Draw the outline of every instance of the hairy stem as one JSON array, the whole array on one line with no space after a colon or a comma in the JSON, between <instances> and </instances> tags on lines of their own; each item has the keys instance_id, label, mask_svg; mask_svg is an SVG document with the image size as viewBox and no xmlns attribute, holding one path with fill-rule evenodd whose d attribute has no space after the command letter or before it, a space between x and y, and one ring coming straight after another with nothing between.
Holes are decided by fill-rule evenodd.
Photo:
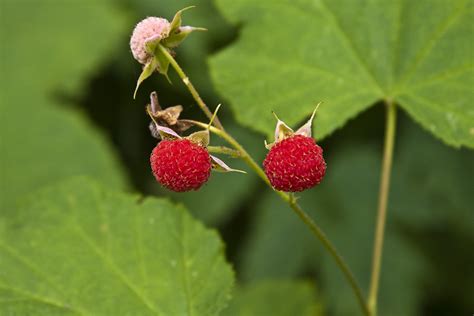
<instances>
[{"instance_id":1,"label":"hairy stem","mask_svg":"<svg viewBox=\"0 0 474 316\"><path fill-rule=\"evenodd\" d=\"M350 269L343 259L339 254L334 246L320 228L302 208L298 204L294 196L280 191L275 191L291 208L308 227L311 231L321 242L334 259L337 265L343 273L357 298L359 304L365 315L371 316L370 312L364 298L362 291ZM240 157L269 187L273 189L263 170L240 144L239 142L226 132L216 116L214 122L215 127L193 120L187 120L190 122L205 129L208 128L212 132L225 140L240 153ZM174 69L175 69L189 90L194 99L209 118L213 116L184 72L174 59L165 48L160 45L160 49L165 55Z\"/></svg>"},{"instance_id":2,"label":"hairy stem","mask_svg":"<svg viewBox=\"0 0 474 316\"><path fill-rule=\"evenodd\" d=\"M396 106L392 100L386 100L386 121L383 160L381 173L376 226L374 240L374 245L372 263L372 268L369 295L367 304L372 315L376 316L377 310L377 299L380 275L381 267L383 246L387 207L389 191L393 152L395 139L396 121Z\"/></svg>"},{"instance_id":3,"label":"hairy stem","mask_svg":"<svg viewBox=\"0 0 474 316\"><path fill-rule=\"evenodd\" d=\"M168 60L190 92L192 96L198 105L208 118L211 119L213 115L212 113L202 99L192 83L188 77L170 53L169 53L167 49L160 44L158 44L158 48L164 55ZM213 121L213 125L220 129L224 129L221 123L217 117Z\"/></svg>"}]
</instances>

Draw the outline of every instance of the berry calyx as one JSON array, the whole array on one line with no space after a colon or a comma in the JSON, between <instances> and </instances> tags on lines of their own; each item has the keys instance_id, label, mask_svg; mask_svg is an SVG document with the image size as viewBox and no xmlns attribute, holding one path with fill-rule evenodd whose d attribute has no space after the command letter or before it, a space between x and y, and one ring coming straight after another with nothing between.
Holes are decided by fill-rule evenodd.
<instances>
[{"instance_id":1,"label":"berry calyx","mask_svg":"<svg viewBox=\"0 0 474 316\"><path fill-rule=\"evenodd\" d=\"M165 187L173 191L182 192L193 190L198 190L202 185L208 181L212 168L211 157L205 148L187 139L176 139L174 140L162 140L153 150L150 159L152 171L157 181Z\"/></svg>"},{"instance_id":2,"label":"berry calyx","mask_svg":"<svg viewBox=\"0 0 474 316\"><path fill-rule=\"evenodd\" d=\"M320 183L325 174L326 168L326 164L323 157L323 151L321 147L317 145L314 139L310 137L296 134L274 144L269 151L263 163L265 172L273 187L277 190L288 192L299 192L310 188Z\"/></svg>"}]
</instances>

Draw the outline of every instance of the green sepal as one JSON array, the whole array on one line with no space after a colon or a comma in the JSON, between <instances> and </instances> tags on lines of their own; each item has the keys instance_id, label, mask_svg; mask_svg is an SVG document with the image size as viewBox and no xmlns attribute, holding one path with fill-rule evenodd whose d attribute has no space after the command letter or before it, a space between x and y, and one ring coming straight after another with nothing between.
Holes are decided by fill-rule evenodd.
<instances>
[{"instance_id":1,"label":"green sepal","mask_svg":"<svg viewBox=\"0 0 474 316\"><path fill-rule=\"evenodd\" d=\"M176 31L181 27L182 19L181 17L183 12L187 10L196 7L194 6L189 6L178 11L174 16L172 21L170 25L170 34L172 34Z\"/></svg>"},{"instance_id":2,"label":"green sepal","mask_svg":"<svg viewBox=\"0 0 474 316\"><path fill-rule=\"evenodd\" d=\"M152 58L143 68L142 72L138 78L136 88L134 92L133 97L135 100L136 94L141 83L146 79L151 76L153 72L157 69L158 65L156 58Z\"/></svg>"},{"instance_id":3,"label":"green sepal","mask_svg":"<svg viewBox=\"0 0 474 316\"><path fill-rule=\"evenodd\" d=\"M161 42L162 38L161 36L157 35L153 37L155 38L148 39L145 44L145 48L148 53L153 56L156 54L158 44Z\"/></svg>"},{"instance_id":4,"label":"green sepal","mask_svg":"<svg viewBox=\"0 0 474 316\"><path fill-rule=\"evenodd\" d=\"M194 31L207 31L207 29L198 27L187 26L183 26L178 29L174 32L170 33L170 34L167 38L162 41L162 44L166 47L170 48L174 48L178 46L186 39L188 35Z\"/></svg>"},{"instance_id":5,"label":"green sepal","mask_svg":"<svg viewBox=\"0 0 474 316\"><path fill-rule=\"evenodd\" d=\"M210 139L210 135L208 130L203 130L194 133L184 138L188 139L194 143L195 143L203 147L207 147L209 145Z\"/></svg>"},{"instance_id":6,"label":"green sepal","mask_svg":"<svg viewBox=\"0 0 474 316\"><path fill-rule=\"evenodd\" d=\"M169 59L159 50L157 49L155 52L154 60L155 58L158 65L158 69L157 69L159 73L165 76L169 83L171 83L171 81L168 75L168 71L170 63Z\"/></svg>"}]
</instances>

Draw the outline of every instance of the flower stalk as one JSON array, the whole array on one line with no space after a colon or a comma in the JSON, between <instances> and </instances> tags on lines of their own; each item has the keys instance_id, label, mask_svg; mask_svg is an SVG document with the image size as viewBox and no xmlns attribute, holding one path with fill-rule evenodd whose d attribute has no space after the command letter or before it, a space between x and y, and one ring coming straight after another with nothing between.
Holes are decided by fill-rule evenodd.
<instances>
[{"instance_id":1,"label":"flower stalk","mask_svg":"<svg viewBox=\"0 0 474 316\"><path fill-rule=\"evenodd\" d=\"M211 119L213 114L202 99L192 83L189 78L182 69L176 61L171 55L165 47L160 44L158 44L157 48L165 57L169 62L188 89L192 96L206 116ZM213 121L213 125L222 130L224 129L219 119L216 117Z\"/></svg>"},{"instance_id":2,"label":"flower stalk","mask_svg":"<svg viewBox=\"0 0 474 316\"><path fill-rule=\"evenodd\" d=\"M385 131L384 150L380 184L377 216L375 233L370 286L368 300L368 304L371 314L375 316L377 313L376 309L382 258L382 254L385 228L389 190L394 145L395 141L396 119L397 115L396 110L396 106L392 100L386 100L386 120Z\"/></svg>"}]
</instances>

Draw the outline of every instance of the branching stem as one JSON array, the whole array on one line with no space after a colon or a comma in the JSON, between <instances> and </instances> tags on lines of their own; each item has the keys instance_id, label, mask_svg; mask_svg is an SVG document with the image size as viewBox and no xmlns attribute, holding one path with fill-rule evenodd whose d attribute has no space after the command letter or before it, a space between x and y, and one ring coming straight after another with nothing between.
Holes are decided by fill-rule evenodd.
<instances>
[{"instance_id":1,"label":"branching stem","mask_svg":"<svg viewBox=\"0 0 474 316\"><path fill-rule=\"evenodd\" d=\"M167 49L160 44L158 44L158 48L164 55L168 60L190 92L192 96L198 105L208 118L211 119L213 115L212 113L202 99L192 83L188 77L170 53L169 53ZM220 129L224 129L221 123L217 117L213 120L213 125Z\"/></svg>"},{"instance_id":2,"label":"branching stem","mask_svg":"<svg viewBox=\"0 0 474 316\"><path fill-rule=\"evenodd\" d=\"M293 194L289 194L279 191L275 191L291 208L298 216L309 228L313 234L317 237L326 249L331 255L342 272L350 285L364 314L368 316L371 316L362 291L349 267L325 234L306 212L299 206ZM217 116L214 121L214 126L209 127L209 131L223 139L237 151L240 153L240 157L271 189L272 187L263 170L240 144L229 134L225 131ZM166 50L164 47L160 46L160 49L169 60L171 65L176 71L181 78L195 100L207 116L211 118L212 114L209 110L184 72L174 59ZM204 129L208 128L208 125L194 120L187 120Z\"/></svg>"},{"instance_id":3,"label":"branching stem","mask_svg":"<svg viewBox=\"0 0 474 316\"><path fill-rule=\"evenodd\" d=\"M317 237L326 249L331 255L349 283L365 315L370 316L370 315L363 293L356 280L353 274L341 255L337 251L326 235L307 213L299 206L293 194L289 194L279 191L275 191L284 201L288 203L291 208L298 216L309 228L313 234ZM226 132L211 126L210 131L228 142L232 146L241 153L241 158L246 162L249 167L253 169L262 180L272 189L271 185L263 170L253 159L241 145L230 135ZM192 123L205 129L207 125L201 122L190 120Z\"/></svg>"}]
</instances>

